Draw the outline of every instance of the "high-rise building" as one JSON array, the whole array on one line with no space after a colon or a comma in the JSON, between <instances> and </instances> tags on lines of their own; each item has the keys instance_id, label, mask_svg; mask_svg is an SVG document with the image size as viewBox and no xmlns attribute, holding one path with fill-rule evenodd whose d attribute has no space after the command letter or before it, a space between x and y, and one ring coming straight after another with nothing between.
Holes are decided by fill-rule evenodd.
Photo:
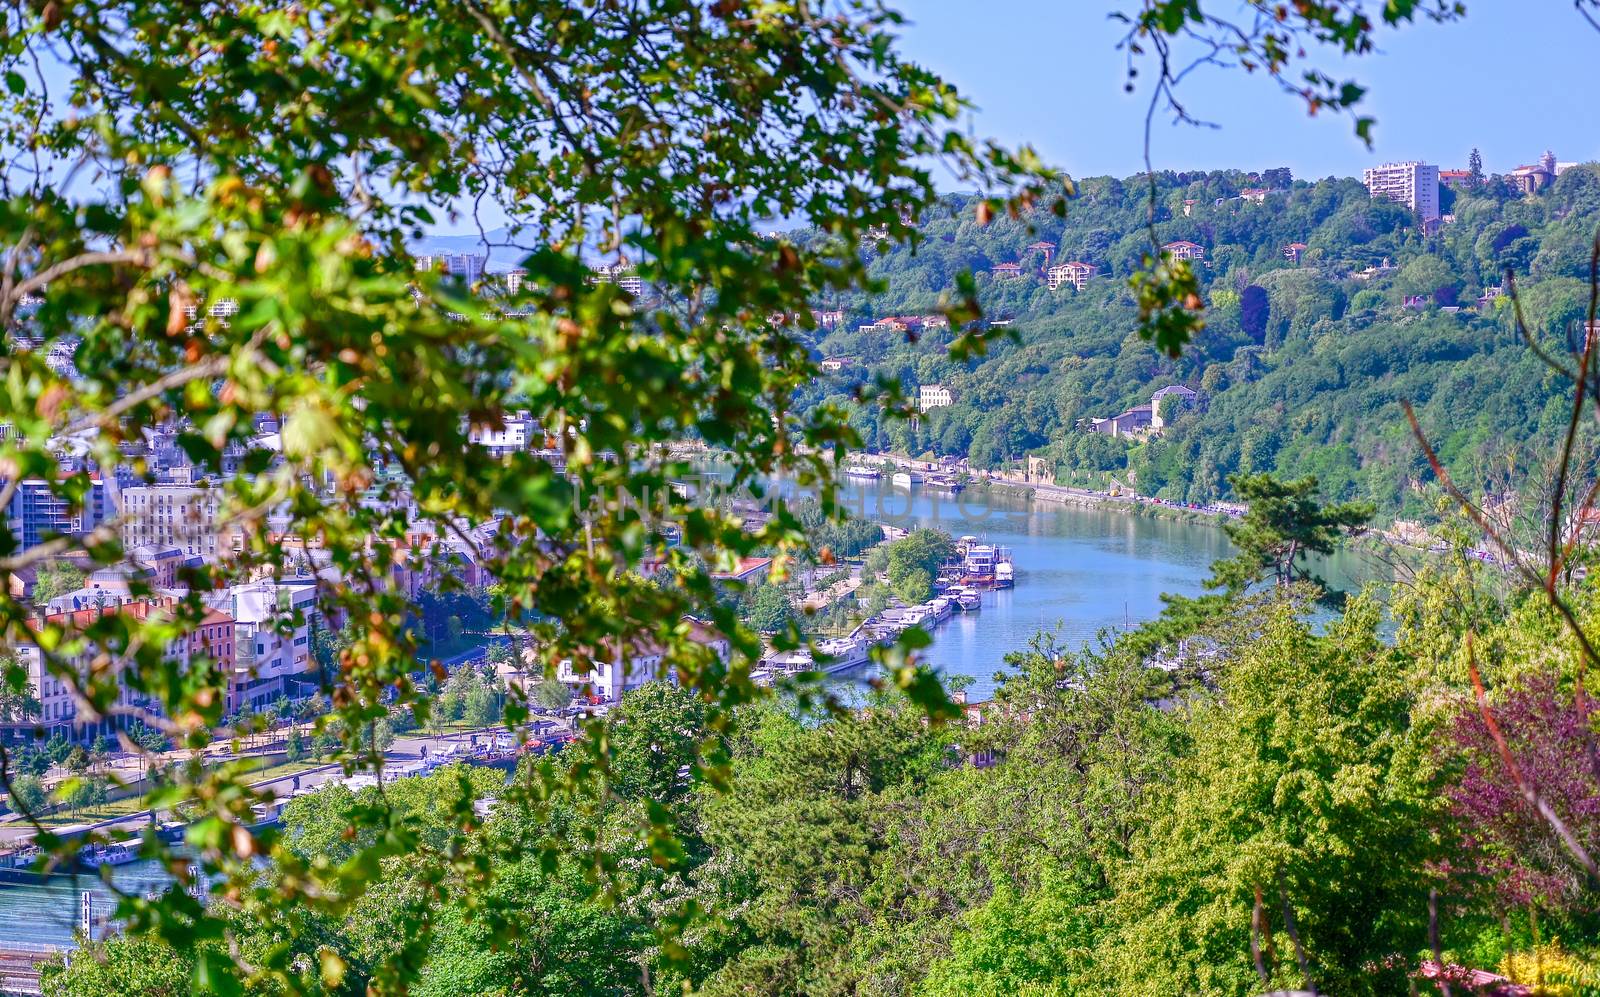
<instances>
[{"instance_id":1,"label":"high-rise building","mask_svg":"<svg viewBox=\"0 0 1600 997\"><path fill-rule=\"evenodd\" d=\"M440 253L412 257L416 271L440 271L462 279L469 284L477 282L483 277L486 263L486 257L465 253Z\"/></svg>"},{"instance_id":2,"label":"high-rise building","mask_svg":"<svg viewBox=\"0 0 1600 997\"><path fill-rule=\"evenodd\" d=\"M1385 164L1364 170L1364 182L1373 198L1383 198L1408 206L1424 223L1440 217L1439 198L1439 167L1415 161L1410 162Z\"/></svg>"},{"instance_id":3,"label":"high-rise building","mask_svg":"<svg viewBox=\"0 0 1600 997\"><path fill-rule=\"evenodd\" d=\"M467 284L476 283L482 278L486 261L483 256L461 253L450 253L442 256L445 271L451 275L461 278Z\"/></svg>"},{"instance_id":4,"label":"high-rise building","mask_svg":"<svg viewBox=\"0 0 1600 997\"><path fill-rule=\"evenodd\" d=\"M45 479L23 479L4 510L7 524L21 547L25 550L58 535L76 536L88 533L106 518L106 492L103 481L97 476L92 478L81 505L75 506L53 491Z\"/></svg>"}]
</instances>

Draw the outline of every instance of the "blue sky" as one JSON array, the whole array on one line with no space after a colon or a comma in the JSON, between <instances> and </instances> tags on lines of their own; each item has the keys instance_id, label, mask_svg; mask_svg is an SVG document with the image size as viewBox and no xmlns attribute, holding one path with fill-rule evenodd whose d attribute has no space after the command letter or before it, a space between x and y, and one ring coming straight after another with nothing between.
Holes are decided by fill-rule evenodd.
<instances>
[{"instance_id":1,"label":"blue sky","mask_svg":"<svg viewBox=\"0 0 1600 997\"><path fill-rule=\"evenodd\" d=\"M1355 136L1352 117L1331 115L1308 118L1302 100L1283 94L1271 80L1232 68L1208 68L1186 79L1181 93L1192 114L1220 126L1214 129L1157 122L1152 157L1158 170L1291 167L1296 177L1360 176L1363 166L1417 158L1447 168L1464 168L1474 145L1482 151L1486 172L1505 172L1551 148L1562 162L1600 160L1600 113L1595 106L1594 68L1600 55L1600 34L1566 3L1543 0L1467 0L1467 18L1452 24L1423 23L1379 32L1379 50L1362 57L1322 62L1339 79L1353 78L1368 88L1361 111L1378 119L1370 152ZM1147 90L1125 93L1125 60L1117 46L1123 31L1105 16L1114 2L1073 3L1062 0L890 0L909 20L902 33L902 52L953 82L979 109L970 122L975 133L1016 145L1030 143L1052 164L1077 177L1141 173ZM442 224L443 231L476 232L469 224ZM487 209L486 224L499 224L500 214Z\"/></svg>"},{"instance_id":2,"label":"blue sky","mask_svg":"<svg viewBox=\"0 0 1600 997\"><path fill-rule=\"evenodd\" d=\"M1156 168L1191 169L1291 167L1298 178L1359 174L1365 164L1416 158L1448 168L1464 168L1471 147L1480 148L1488 173L1531 162L1548 147L1563 161L1600 159L1600 111L1596 110L1593 72L1600 54L1600 34L1567 4L1530 0L1466 0L1468 16L1455 24L1423 23L1380 34L1380 51L1358 59L1334 60L1334 76L1355 78L1369 88L1362 106L1378 121L1370 153L1354 136L1352 120L1339 116L1306 117L1303 101L1281 94L1270 80L1235 69L1209 69L1186 80L1184 91L1193 114L1222 126L1214 130L1157 123L1153 149ZM1059 0L899 0L899 8L911 22L904 31L902 51L953 82L980 107L974 130L1013 144L1026 142L1073 175L1130 175L1142 171L1142 119L1148 91L1125 95L1125 61L1115 47L1123 32L1103 16L1109 3L1067 3Z\"/></svg>"}]
</instances>

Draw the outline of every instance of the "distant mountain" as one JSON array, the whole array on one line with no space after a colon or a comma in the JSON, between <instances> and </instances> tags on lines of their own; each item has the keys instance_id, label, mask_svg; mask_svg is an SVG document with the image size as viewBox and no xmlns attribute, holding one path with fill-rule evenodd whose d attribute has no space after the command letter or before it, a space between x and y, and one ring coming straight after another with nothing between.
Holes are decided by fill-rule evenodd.
<instances>
[{"instance_id":1,"label":"distant mountain","mask_svg":"<svg viewBox=\"0 0 1600 997\"><path fill-rule=\"evenodd\" d=\"M488 270L504 270L520 265L525 254L520 250L503 245L509 240L509 230L504 226L488 230L481 236L475 233L448 235L430 235L409 245L413 254L422 255L445 253L473 253L488 256Z\"/></svg>"},{"instance_id":2,"label":"distant mountain","mask_svg":"<svg viewBox=\"0 0 1600 997\"><path fill-rule=\"evenodd\" d=\"M525 255L523 251L504 244L510 241L509 228L503 226L484 231L482 236L476 233L448 234L433 234L411 243L408 248L415 256L443 253L474 253L488 256L487 268L491 271L504 270L520 265ZM788 232L803 228L807 223L806 219L796 216L763 223L758 227L763 231Z\"/></svg>"}]
</instances>

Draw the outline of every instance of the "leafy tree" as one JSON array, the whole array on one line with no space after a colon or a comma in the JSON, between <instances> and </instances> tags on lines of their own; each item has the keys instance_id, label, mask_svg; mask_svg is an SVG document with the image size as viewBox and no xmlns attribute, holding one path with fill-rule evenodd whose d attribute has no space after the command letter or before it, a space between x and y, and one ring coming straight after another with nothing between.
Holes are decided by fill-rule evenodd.
<instances>
[{"instance_id":1,"label":"leafy tree","mask_svg":"<svg viewBox=\"0 0 1600 997\"><path fill-rule=\"evenodd\" d=\"M76 564L68 560L56 559L41 564L37 570L32 596L35 605L44 606L57 597L83 588L86 578L85 572Z\"/></svg>"},{"instance_id":2,"label":"leafy tree","mask_svg":"<svg viewBox=\"0 0 1600 997\"><path fill-rule=\"evenodd\" d=\"M40 974L41 990L52 997L109 997L116 994L136 993L153 997L183 997L193 993L195 968L191 960L155 938L112 939L77 954L70 961L62 956L43 965Z\"/></svg>"},{"instance_id":3,"label":"leafy tree","mask_svg":"<svg viewBox=\"0 0 1600 997\"><path fill-rule=\"evenodd\" d=\"M48 794L40 780L34 775L19 775L12 779L10 791L7 796L7 804L14 813L40 814L48 801Z\"/></svg>"},{"instance_id":4,"label":"leafy tree","mask_svg":"<svg viewBox=\"0 0 1600 997\"><path fill-rule=\"evenodd\" d=\"M931 596L934 582L940 567L954 555L954 545L948 533L921 527L888 545L886 570L890 587L905 601L912 603L924 601Z\"/></svg>"},{"instance_id":5,"label":"leafy tree","mask_svg":"<svg viewBox=\"0 0 1600 997\"><path fill-rule=\"evenodd\" d=\"M1428 767L1413 738L1403 665L1378 641L1376 604L1360 599L1326 637L1315 637L1284 606L1221 677L1221 696L1195 704L1184 726L1194 745L1141 823L1118 887L1126 902L1113 915L1119 924L1102 941L1104 964L1116 981L1113 993L1258 992L1278 987L1358 994L1404 991L1403 974L1384 969L1384 955L1422 947L1429 879L1424 864L1437 856L1430 836L1417 832L1432 821L1440 803L1428 786Z\"/></svg>"},{"instance_id":6,"label":"leafy tree","mask_svg":"<svg viewBox=\"0 0 1600 997\"><path fill-rule=\"evenodd\" d=\"M467 722L476 727L488 726L496 721L498 712L495 693L480 679L467 694L464 705L464 714Z\"/></svg>"},{"instance_id":7,"label":"leafy tree","mask_svg":"<svg viewBox=\"0 0 1600 997\"><path fill-rule=\"evenodd\" d=\"M303 738L298 727L291 729L286 742L285 755L286 762L295 763L301 762L305 758L307 749Z\"/></svg>"},{"instance_id":8,"label":"leafy tree","mask_svg":"<svg viewBox=\"0 0 1600 997\"><path fill-rule=\"evenodd\" d=\"M37 698L33 696L28 670L15 655L0 656L0 724L14 725L23 723L37 715L40 707Z\"/></svg>"},{"instance_id":9,"label":"leafy tree","mask_svg":"<svg viewBox=\"0 0 1600 997\"><path fill-rule=\"evenodd\" d=\"M570 705L572 698L572 688L554 678L548 678L540 681L534 688L533 698L540 705L550 709L558 709Z\"/></svg>"},{"instance_id":10,"label":"leafy tree","mask_svg":"<svg viewBox=\"0 0 1600 997\"><path fill-rule=\"evenodd\" d=\"M703 742L712 736L705 726L707 715L704 705L683 689L661 682L651 682L625 694L620 705L621 716L615 732L618 760L613 772L613 787L625 798L648 799L663 805L678 805L695 788L694 770L700 763Z\"/></svg>"},{"instance_id":11,"label":"leafy tree","mask_svg":"<svg viewBox=\"0 0 1600 997\"><path fill-rule=\"evenodd\" d=\"M1374 512L1370 505L1357 502L1323 506L1316 500L1317 480L1311 476L1284 483L1267 473L1229 476L1235 494L1250 507L1242 519L1225 527L1229 537L1240 553L1215 563L1207 587L1224 588L1234 594L1269 576L1280 589L1303 579L1316 580L1304 563L1310 554L1329 554L1343 535L1362 529Z\"/></svg>"},{"instance_id":12,"label":"leafy tree","mask_svg":"<svg viewBox=\"0 0 1600 997\"><path fill-rule=\"evenodd\" d=\"M756 630L764 632L773 632L784 629L797 615L786 593L778 586L771 584L760 584L755 588L750 600L750 608L747 615L749 625Z\"/></svg>"},{"instance_id":13,"label":"leafy tree","mask_svg":"<svg viewBox=\"0 0 1600 997\"><path fill-rule=\"evenodd\" d=\"M1258 344L1264 342L1271 310L1270 298L1265 289L1254 283L1245 287L1240 293L1240 320L1241 328L1250 339Z\"/></svg>"}]
</instances>

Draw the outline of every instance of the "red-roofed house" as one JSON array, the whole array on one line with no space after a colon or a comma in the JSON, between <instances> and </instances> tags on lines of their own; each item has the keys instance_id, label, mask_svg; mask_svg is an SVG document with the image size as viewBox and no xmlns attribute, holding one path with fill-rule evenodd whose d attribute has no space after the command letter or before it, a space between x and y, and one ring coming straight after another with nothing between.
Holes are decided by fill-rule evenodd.
<instances>
[{"instance_id":1,"label":"red-roofed house","mask_svg":"<svg viewBox=\"0 0 1600 997\"><path fill-rule=\"evenodd\" d=\"M1020 279L1023 275L1023 269L1019 263L1001 263L994 265L991 269L992 276L997 280L1009 280Z\"/></svg>"},{"instance_id":2,"label":"red-roofed house","mask_svg":"<svg viewBox=\"0 0 1600 997\"><path fill-rule=\"evenodd\" d=\"M766 572L772 563L772 558L764 557L746 557L740 559L734 571L712 571L712 579L719 581L730 581L749 582L757 579Z\"/></svg>"},{"instance_id":3,"label":"red-roofed house","mask_svg":"<svg viewBox=\"0 0 1600 997\"><path fill-rule=\"evenodd\" d=\"M1179 260L1204 260L1205 252L1204 248L1198 244L1187 241L1174 241L1163 245L1162 249L1174 259Z\"/></svg>"},{"instance_id":4,"label":"red-roofed house","mask_svg":"<svg viewBox=\"0 0 1600 997\"><path fill-rule=\"evenodd\" d=\"M1301 261L1302 257L1308 246L1300 242L1295 242L1287 245L1283 252L1285 258L1298 265Z\"/></svg>"}]
</instances>

